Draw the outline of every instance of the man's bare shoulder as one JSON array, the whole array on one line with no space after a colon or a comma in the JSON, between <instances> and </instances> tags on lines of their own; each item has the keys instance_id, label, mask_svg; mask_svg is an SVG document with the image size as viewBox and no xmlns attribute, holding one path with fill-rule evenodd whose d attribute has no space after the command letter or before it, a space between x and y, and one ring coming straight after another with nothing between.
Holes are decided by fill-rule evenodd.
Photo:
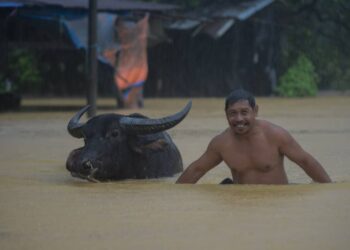
<instances>
[{"instance_id":1,"label":"man's bare shoulder","mask_svg":"<svg viewBox=\"0 0 350 250\"><path fill-rule=\"evenodd\" d=\"M273 138L279 140L284 140L290 137L290 133L284 128L278 125L268 121L264 120L259 120L259 125L260 127L268 137L272 139Z\"/></svg>"},{"instance_id":2,"label":"man's bare shoulder","mask_svg":"<svg viewBox=\"0 0 350 250\"><path fill-rule=\"evenodd\" d=\"M215 148L217 149L223 145L223 144L228 140L226 139L230 137L228 136L230 132L229 129L227 129L225 130L219 134L213 137L209 144L209 145L211 148Z\"/></svg>"}]
</instances>

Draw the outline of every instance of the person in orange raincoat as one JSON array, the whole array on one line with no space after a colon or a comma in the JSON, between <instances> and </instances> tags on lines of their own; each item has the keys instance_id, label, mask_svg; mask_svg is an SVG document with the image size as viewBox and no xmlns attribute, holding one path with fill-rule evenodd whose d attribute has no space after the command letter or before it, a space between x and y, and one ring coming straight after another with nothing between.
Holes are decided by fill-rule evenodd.
<instances>
[{"instance_id":1,"label":"person in orange raincoat","mask_svg":"<svg viewBox=\"0 0 350 250\"><path fill-rule=\"evenodd\" d=\"M139 108L143 107L143 86L148 74L147 51L147 44L148 24L149 14L136 23L125 22L117 18L116 27L120 43L120 48L117 61L116 69L114 77L116 85L123 95L124 107L129 108Z\"/></svg>"}]
</instances>

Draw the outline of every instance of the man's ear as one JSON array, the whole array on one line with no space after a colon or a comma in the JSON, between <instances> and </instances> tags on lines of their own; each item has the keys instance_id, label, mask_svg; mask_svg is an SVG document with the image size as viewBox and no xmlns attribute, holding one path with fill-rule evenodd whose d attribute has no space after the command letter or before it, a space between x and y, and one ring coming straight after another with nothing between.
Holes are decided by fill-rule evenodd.
<instances>
[{"instance_id":1,"label":"man's ear","mask_svg":"<svg viewBox=\"0 0 350 250\"><path fill-rule=\"evenodd\" d=\"M254 110L255 115L257 116L258 114L259 106L257 105L255 105Z\"/></svg>"}]
</instances>

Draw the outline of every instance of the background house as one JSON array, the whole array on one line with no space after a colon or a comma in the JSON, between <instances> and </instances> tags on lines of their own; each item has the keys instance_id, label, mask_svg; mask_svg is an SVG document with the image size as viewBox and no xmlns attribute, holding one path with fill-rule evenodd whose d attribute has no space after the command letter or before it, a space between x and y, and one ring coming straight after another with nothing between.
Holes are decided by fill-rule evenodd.
<instances>
[{"instance_id":1,"label":"background house","mask_svg":"<svg viewBox=\"0 0 350 250\"><path fill-rule=\"evenodd\" d=\"M231 1L227 4L213 4L196 9L188 13L183 13L183 18L169 24L166 29L171 42L161 44L150 49L149 57L150 73L146 87L146 95L151 96L224 96L234 88L243 87L258 95L270 95L276 85L277 77L276 65L278 61L279 47L279 36L278 31L273 23L275 18L274 11L274 5L272 0L256 0L254 1Z\"/></svg>"},{"instance_id":2,"label":"background house","mask_svg":"<svg viewBox=\"0 0 350 250\"><path fill-rule=\"evenodd\" d=\"M88 27L87 23L88 1L59 1L53 0L23 1L19 0L11 1L0 1L0 22L2 23L0 33L0 78L11 78L15 82L19 71L14 69L18 66L15 61L18 59L15 54L22 57L34 57L36 62L29 65L31 71L36 70L40 73L40 82L33 84L27 83L21 86L21 93L34 95L55 95L66 96L86 94L86 79L87 39ZM97 45L99 53L99 81L98 85L100 95L107 95L115 94L115 87L113 81L113 68L102 56L104 49L118 44L114 28L114 24L117 17L131 17L135 18L147 12L154 13L160 13L175 9L177 6L170 5L120 0L116 1L108 0L99 0L98 5L98 32L99 40ZM158 41L153 35L153 42Z\"/></svg>"},{"instance_id":3,"label":"background house","mask_svg":"<svg viewBox=\"0 0 350 250\"><path fill-rule=\"evenodd\" d=\"M111 28L106 37L112 37L116 43L112 46L118 46L113 29L114 19L118 16L135 20L146 12L150 12L150 28L148 53L149 59L149 76L144 89L146 97L191 96L224 96L235 87L243 87L258 95L270 95L276 85L276 65L278 60L279 37L275 26L270 24L274 21L274 0L231 1L226 4L212 4L198 8L189 12L179 9L175 6L131 1L119 1L101 0L99 4L99 17L108 21L99 27L105 27L107 23ZM86 29L87 1L60 1L56 0L34 1L0 1L0 22L2 23L0 41L0 75L8 77L8 67L11 63L12 50L23 49L35 54L37 69L40 73L41 79L40 84L22 86L22 93L34 95L86 96L86 44L82 35ZM101 96L114 96L113 68L100 57L98 91ZM100 29L100 34L104 32Z\"/></svg>"}]
</instances>

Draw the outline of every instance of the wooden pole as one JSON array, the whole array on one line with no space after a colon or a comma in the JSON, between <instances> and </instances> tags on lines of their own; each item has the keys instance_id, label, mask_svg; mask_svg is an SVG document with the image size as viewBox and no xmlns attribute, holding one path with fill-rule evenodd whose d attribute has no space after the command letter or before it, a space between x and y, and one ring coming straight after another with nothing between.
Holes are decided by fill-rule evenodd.
<instances>
[{"instance_id":1,"label":"wooden pole","mask_svg":"<svg viewBox=\"0 0 350 250\"><path fill-rule=\"evenodd\" d=\"M89 0L89 7L88 30L88 70L87 75L88 85L87 98L87 102L91 107L88 112L88 117L92 117L92 116L96 115L97 107L96 103L97 95L97 0Z\"/></svg>"}]
</instances>

